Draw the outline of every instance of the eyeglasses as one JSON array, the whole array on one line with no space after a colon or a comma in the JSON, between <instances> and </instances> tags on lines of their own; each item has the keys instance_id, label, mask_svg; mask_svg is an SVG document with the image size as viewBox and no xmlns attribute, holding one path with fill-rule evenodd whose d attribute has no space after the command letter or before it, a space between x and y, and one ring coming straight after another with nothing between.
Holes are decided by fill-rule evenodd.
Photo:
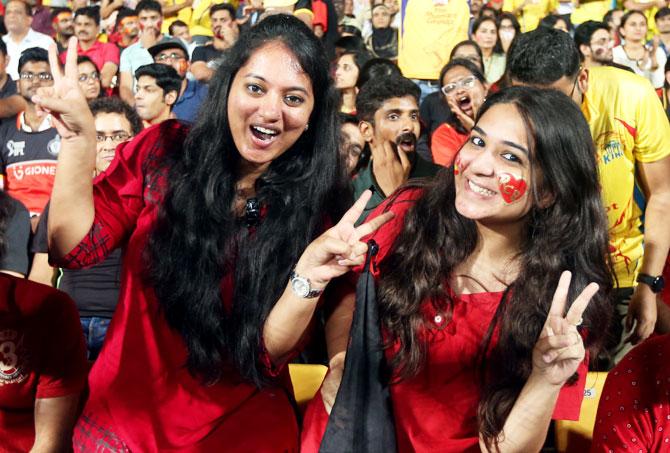
<instances>
[{"instance_id":1,"label":"eyeglasses","mask_svg":"<svg viewBox=\"0 0 670 453\"><path fill-rule=\"evenodd\" d=\"M470 88L474 87L477 80L476 76L469 76L456 82L445 85L441 88L442 94L446 95L459 88Z\"/></svg>"},{"instance_id":2,"label":"eyeglasses","mask_svg":"<svg viewBox=\"0 0 670 453\"><path fill-rule=\"evenodd\" d=\"M185 59L185 56L175 52L169 54L165 53L166 54L160 54L155 57L155 62L160 63L161 63L165 62L169 60L172 61L176 61Z\"/></svg>"},{"instance_id":3,"label":"eyeglasses","mask_svg":"<svg viewBox=\"0 0 670 453\"><path fill-rule=\"evenodd\" d=\"M96 135L96 139L98 143L103 143L110 139L113 143L117 143L125 141L129 139L131 135L124 133L120 132L122 133L117 133L109 135L99 134Z\"/></svg>"},{"instance_id":4,"label":"eyeglasses","mask_svg":"<svg viewBox=\"0 0 670 453\"><path fill-rule=\"evenodd\" d=\"M78 78L78 82L85 83L89 80L93 81L97 81L100 80L100 76L98 72L93 72L89 74L84 73L80 74Z\"/></svg>"},{"instance_id":5,"label":"eyeglasses","mask_svg":"<svg viewBox=\"0 0 670 453\"><path fill-rule=\"evenodd\" d=\"M51 73L45 72L38 73L26 72L20 72L20 79L30 81L34 81L36 77L40 82L52 81L53 77Z\"/></svg>"}]
</instances>

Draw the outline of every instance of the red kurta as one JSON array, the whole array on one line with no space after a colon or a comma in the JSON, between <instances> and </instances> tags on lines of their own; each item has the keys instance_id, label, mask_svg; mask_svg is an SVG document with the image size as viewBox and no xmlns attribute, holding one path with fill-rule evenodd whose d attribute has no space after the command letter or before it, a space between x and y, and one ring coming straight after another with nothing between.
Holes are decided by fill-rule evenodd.
<instances>
[{"instance_id":1,"label":"red kurta","mask_svg":"<svg viewBox=\"0 0 670 453\"><path fill-rule=\"evenodd\" d=\"M480 397L479 381L476 359L479 348L503 293L479 293L456 296L451 321L446 323L443 315L433 309L432 304L426 303L423 308L428 324L423 334L427 336L428 344L426 362L417 376L390 386L395 423L398 452L479 452L479 436L476 416ZM384 259L403 226L405 215L420 195L421 191L407 191L401 195L391 207L396 216L372 236L379 246L377 263ZM317 452L327 423L327 415L319 393L311 403L305 417L301 452ZM555 419L578 419L582 399L587 368L584 362L578 370L579 380L574 386L566 386L562 389L553 415ZM372 212L368 220L379 214L385 208L385 203ZM396 348L386 351L387 359L391 358Z\"/></svg>"},{"instance_id":2,"label":"red kurta","mask_svg":"<svg viewBox=\"0 0 670 453\"><path fill-rule=\"evenodd\" d=\"M165 186L165 172L156 172L156 162L169 146L181 150L187 129L176 121L168 121L144 131L132 141L117 148L117 156L106 173L97 179L94 187L95 219L92 229L79 245L61 262L69 268L80 268L100 261L115 247L126 244L119 304L108 331L104 347L89 376L90 396L75 429L74 451L197 452L228 451L297 451L298 431L295 415L284 387L260 390L243 380L232 366L225 370L222 379L215 385L207 386L189 374L186 366L187 350L180 334L170 328L160 310L154 291L141 277L143 270L142 254L155 221ZM232 283L228 277L223 283L224 301L231 301ZM277 376L281 371L272 368L268 357L263 357L270 375Z\"/></svg>"},{"instance_id":3,"label":"red kurta","mask_svg":"<svg viewBox=\"0 0 670 453\"><path fill-rule=\"evenodd\" d=\"M642 344L632 349L609 373L600 399L593 436L592 453L625 452L670 452L670 334L648 339Z\"/></svg>"}]
</instances>

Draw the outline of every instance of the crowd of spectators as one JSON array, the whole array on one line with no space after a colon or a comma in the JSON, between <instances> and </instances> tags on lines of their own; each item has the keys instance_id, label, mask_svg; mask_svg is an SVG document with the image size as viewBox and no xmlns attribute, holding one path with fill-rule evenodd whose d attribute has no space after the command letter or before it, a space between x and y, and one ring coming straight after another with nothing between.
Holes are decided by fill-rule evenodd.
<instances>
[{"instance_id":1,"label":"crowd of spectators","mask_svg":"<svg viewBox=\"0 0 670 453\"><path fill-rule=\"evenodd\" d=\"M44 445L46 451L62 451L70 445L89 366L99 357L119 299L127 238L118 238L118 248L105 251L104 259L85 269L66 269L54 258L49 233L50 196L58 175L64 120L39 104L43 93L59 90L65 64L76 56L76 84L87 102L97 144L93 183L104 181L119 149L130 149L129 141L146 129L157 130L176 119L175 136L212 115L213 97L231 66L231 50L268 17L288 14L300 20L320 43L319 50L328 61L339 115L332 125L340 130L339 153L354 198L366 198L352 229L377 216L406 187L459 172L459 152L483 133L477 122L490 97L523 86L560 91L579 107L592 135L601 198L608 225L608 265L612 266L611 320L606 337L589 358L589 368L611 372L594 439L594 451L625 451L643 441L647 451L662 451L669 438L657 433L670 426L668 386L670 370L660 362L670 353L667 337L646 340L652 335L670 333L670 296L664 302L664 275L670 279L670 231L665 220L670 204L670 8L667 0L621 2L562 0L247 0L224 2L220 0L8 0L0 6L0 186L0 412L0 451L24 451ZM658 400L623 390L630 382L656 381ZM331 364L330 377L345 363L331 354L301 355L306 362ZM254 128L256 140L270 140L275 131L267 125ZM322 399L329 412L334 399L325 383ZM314 335L317 351L332 350L322 336ZM272 69L279 74L295 69L288 60ZM246 86L252 96L265 94L261 83ZM329 332L325 314L315 327ZM621 406L627 416L611 417ZM302 448L314 448L314 436ZM317 127L307 121L304 132Z\"/></svg>"}]
</instances>

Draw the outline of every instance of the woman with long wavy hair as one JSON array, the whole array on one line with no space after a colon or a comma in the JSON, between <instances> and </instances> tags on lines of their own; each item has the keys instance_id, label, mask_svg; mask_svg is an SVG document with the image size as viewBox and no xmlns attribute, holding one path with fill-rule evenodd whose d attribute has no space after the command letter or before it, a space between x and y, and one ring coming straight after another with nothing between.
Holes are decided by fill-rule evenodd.
<instances>
[{"instance_id":1,"label":"woman with long wavy hair","mask_svg":"<svg viewBox=\"0 0 670 453\"><path fill-rule=\"evenodd\" d=\"M49 239L52 257L66 267L77 268L99 261L115 247L125 246L120 300L103 349L89 376L90 395L74 432L75 451L161 451L295 451L298 440L297 421L282 381L288 379L284 364L301 349L320 295L328 282L362 259L368 247L357 239L371 230L353 228L369 193L336 224L350 200L343 166L338 157L337 95L329 77L325 52L310 30L297 19L283 14L269 17L240 36L212 81L209 95L192 130L178 121L167 121L146 130L117 150L117 157L108 170L91 183L96 134L81 91L77 89L75 60L67 60L64 76L56 69L54 89L41 91L34 101L52 113L63 140L49 216Z\"/></svg>"},{"instance_id":2,"label":"woman with long wavy hair","mask_svg":"<svg viewBox=\"0 0 670 453\"><path fill-rule=\"evenodd\" d=\"M607 256L607 227L598 184L594 149L588 127L576 104L562 93L515 86L490 97L479 113L477 122L453 165L445 169L431 183L405 187L377 209L376 214L392 211L396 217L371 236L380 248L372 267L377 285L377 299L387 365L391 376L389 385L398 451L406 452L540 451L552 418L578 418L586 371L585 348L597 348L605 334L611 309L607 299L612 286ZM354 293L342 283L337 289L343 300L331 319L340 321L340 326L328 325L327 330L345 332L331 339L331 371L307 415L302 451L316 450L337 390L347 343L346 313L350 310Z\"/></svg>"}]
</instances>

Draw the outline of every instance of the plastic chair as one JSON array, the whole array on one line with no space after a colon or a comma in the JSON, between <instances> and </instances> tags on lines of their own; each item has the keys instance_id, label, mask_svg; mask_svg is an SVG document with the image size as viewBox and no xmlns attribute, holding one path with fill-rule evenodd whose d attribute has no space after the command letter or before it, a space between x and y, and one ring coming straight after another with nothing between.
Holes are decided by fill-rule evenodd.
<instances>
[{"instance_id":1,"label":"plastic chair","mask_svg":"<svg viewBox=\"0 0 670 453\"><path fill-rule=\"evenodd\" d=\"M322 365L298 364L289 364L289 372L293 388L295 399L299 407L304 407L314 396L319 389L327 372L328 368Z\"/></svg>"},{"instance_id":2,"label":"plastic chair","mask_svg":"<svg viewBox=\"0 0 670 453\"><path fill-rule=\"evenodd\" d=\"M555 429L556 449L558 453L588 453L590 449L598 406L599 401L608 372L589 372L587 376L583 402L581 407L579 420L575 421L559 420L555 422Z\"/></svg>"}]
</instances>

